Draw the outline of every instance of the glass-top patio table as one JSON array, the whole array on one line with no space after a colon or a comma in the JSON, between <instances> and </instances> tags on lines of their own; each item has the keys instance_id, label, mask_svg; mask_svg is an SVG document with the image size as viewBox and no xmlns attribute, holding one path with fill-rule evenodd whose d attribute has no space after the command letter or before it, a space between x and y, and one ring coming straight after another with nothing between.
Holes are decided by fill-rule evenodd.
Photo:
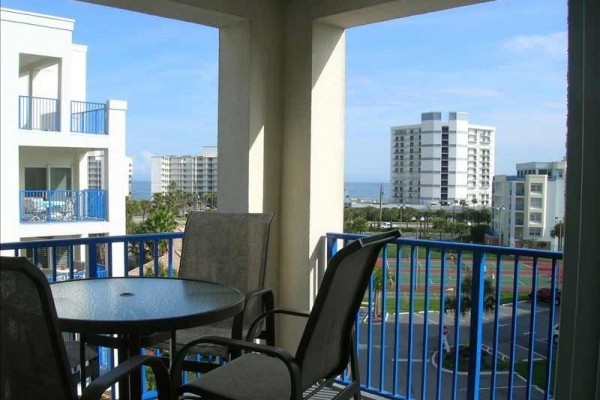
<instances>
[{"instance_id":1,"label":"glass-top patio table","mask_svg":"<svg viewBox=\"0 0 600 400\"><path fill-rule=\"evenodd\" d=\"M140 353L141 336L157 332L173 331L213 323L233 316L243 310L244 295L236 289L214 283L183 279L143 277L119 277L115 278L86 279L65 281L51 284L61 331L81 333L83 342L88 334L118 334L124 338L122 342L128 350L118 357L122 359ZM141 380L138 374L132 376L128 392L122 383L119 390L121 399L129 397L139 400L141 393Z\"/></svg>"}]
</instances>

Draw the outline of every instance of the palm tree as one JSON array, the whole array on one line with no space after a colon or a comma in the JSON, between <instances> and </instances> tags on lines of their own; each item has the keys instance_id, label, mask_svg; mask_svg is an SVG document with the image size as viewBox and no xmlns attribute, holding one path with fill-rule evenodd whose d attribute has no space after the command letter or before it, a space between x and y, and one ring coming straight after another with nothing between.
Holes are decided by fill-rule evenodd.
<instances>
[{"instance_id":1,"label":"palm tree","mask_svg":"<svg viewBox=\"0 0 600 400\"><path fill-rule=\"evenodd\" d=\"M383 316L382 303L383 277L383 267L376 267L373 272L373 290L375 295L374 314L373 318L379 318ZM389 273L390 272L386 272L387 283L392 283L393 281Z\"/></svg>"},{"instance_id":2,"label":"palm tree","mask_svg":"<svg viewBox=\"0 0 600 400\"><path fill-rule=\"evenodd\" d=\"M452 310L456 311L456 317L458 320L458 312L463 316L472 309L472 300L471 296L472 290L472 275L467 275L462 280L460 297L461 303L460 310L457 310L457 300L456 296L448 296L443 307L445 312ZM495 299L494 286L492 280L488 278L484 278L484 299L483 304L484 312L490 312L494 310L495 306Z\"/></svg>"},{"instance_id":3,"label":"palm tree","mask_svg":"<svg viewBox=\"0 0 600 400\"><path fill-rule=\"evenodd\" d=\"M142 221L145 221L146 219L146 215L151 211L152 207L152 203L148 200L141 200L139 205L142 213Z\"/></svg>"}]
</instances>

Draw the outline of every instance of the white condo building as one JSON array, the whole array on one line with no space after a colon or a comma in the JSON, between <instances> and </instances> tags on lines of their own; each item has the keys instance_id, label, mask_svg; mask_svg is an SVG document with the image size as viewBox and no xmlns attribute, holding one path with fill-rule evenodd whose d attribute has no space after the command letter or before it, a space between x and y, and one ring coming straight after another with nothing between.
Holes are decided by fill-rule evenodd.
<instances>
[{"instance_id":1,"label":"white condo building","mask_svg":"<svg viewBox=\"0 0 600 400\"><path fill-rule=\"evenodd\" d=\"M93 189L100 189L105 187L105 158L104 151L95 151L88 153L88 188ZM131 157L126 157L126 161L128 165L128 196L132 196L133 161Z\"/></svg>"},{"instance_id":2,"label":"white condo building","mask_svg":"<svg viewBox=\"0 0 600 400\"><path fill-rule=\"evenodd\" d=\"M442 121L441 112L422 113L420 124L396 126L391 128L391 143L390 182L391 194L390 201L404 204L429 205L433 203L442 204L451 204L464 200L471 204L475 200L477 205L491 205L491 178L494 174L495 150L495 127L470 124L467 113L459 112L450 112L448 122Z\"/></svg>"},{"instance_id":3,"label":"white condo building","mask_svg":"<svg viewBox=\"0 0 600 400\"><path fill-rule=\"evenodd\" d=\"M217 193L218 182L217 181L217 168L218 154L216 146L205 146L199 156L184 155L186 156L176 156L172 155L152 157L151 172L151 193L166 193L169 189L172 181L176 184L176 188L188 193L194 193L201 196L210 193Z\"/></svg>"},{"instance_id":4,"label":"white condo building","mask_svg":"<svg viewBox=\"0 0 600 400\"><path fill-rule=\"evenodd\" d=\"M0 12L1 25L0 144L1 201L0 234L3 243L53 238L67 238L125 234L125 198L127 194L127 177L122 172L127 169L125 154L125 125L127 106L125 101L110 100L103 103L89 102L86 95L86 78L87 46L72 43L74 20L2 8ZM41 267L51 267L55 258L59 269L65 268L71 258L80 266L86 265L86 254L80 254L78 247L72 248L64 247L51 254L52 248L38 253L23 252ZM113 254L123 254L123 247L113 246ZM118 274L123 267L115 264L112 269ZM95 156L103 153L103 163L98 163ZM123 260L123 256L115 256L114 260Z\"/></svg>"},{"instance_id":5,"label":"white condo building","mask_svg":"<svg viewBox=\"0 0 600 400\"><path fill-rule=\"evenodd\" d=\"M538 242L541 246L555 250L562 250L559 240L561 232L556 238L552 238L551 233L556 224L564 221L565 199L566 160L554 162L537 162L521 163L516 165L517 175L513 176L499 175L494 177L493 188L493 232L497 242L505 246L518 247L531 246L533 242Z\"/></svg>"}]
</instances>

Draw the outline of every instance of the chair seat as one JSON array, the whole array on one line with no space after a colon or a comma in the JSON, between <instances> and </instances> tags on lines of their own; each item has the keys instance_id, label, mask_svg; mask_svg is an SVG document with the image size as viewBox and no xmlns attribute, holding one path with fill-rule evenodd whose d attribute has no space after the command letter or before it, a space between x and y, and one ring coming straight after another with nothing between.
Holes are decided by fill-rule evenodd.
<instances>
[{"instance_id":1,"label":"chair seat","mask_svg":"<svg viewBox=\"0 0 600 400\"><path fill-rule=\"evenodd\" d=\"M191 393L211 398L239 400L286 400L290 398L291 385L289 373L284 363L278 359L263 355L250 353L240 357L181 386L180 393Z\"/></svg>"},{"instance_id":2,"label":"chair seat","mask_svg":"<svg viewBox=\"0 0 600 400\"><path fill-rule=\"evenodd\" d=\"M212 336L231 337L231 329L214 327L212 326L201 326L201 327L185 329L176 331L176 350L178 351L185 345L190 342L203 336ZM207 356L226 357L228 356L229 351L228 347L208 344L203 344L203 345L193 347L190 352ZM169 342L162 342L152 347L159 348L164 351L169 351Z\"/></svg>"},{"instance_id":3,"label":"chair seat","mask_svg":"<svg viewBox=\"0 0 600 400\"><path fill-rule=\"evenodd\" d=\"M72 368L78 368L80 361L80 341L65 341L65 346L69 362ZM87 345L85 347L85 360L88 361L96 359L98 357L98 353L93 349Z\"/></svg>"}]
</instances>

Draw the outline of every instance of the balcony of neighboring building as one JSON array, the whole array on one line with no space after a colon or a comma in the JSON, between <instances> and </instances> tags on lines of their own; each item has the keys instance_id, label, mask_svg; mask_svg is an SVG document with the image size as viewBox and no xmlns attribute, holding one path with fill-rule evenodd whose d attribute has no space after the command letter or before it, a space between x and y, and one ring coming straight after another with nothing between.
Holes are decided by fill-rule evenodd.
<instances>
[{"instance_id":1,"label":"balcony of neighboring building","mask_svg":"<svg viewBox=\"0 0 600 400\"><path fill-rule=\"evenodd\" d=\"M20 217L20 223L34 223L74 222L87 221L107 221L107 191L99 189L84 189L82 190L19 190Z\"/></svg>"},{"instance_id":2,"label":"balcony of neighboring building","mask_svg":"<svg viewBox=\"0 0 600 400\"><path fill-rule=\"evenodd\" d=\"M97 103L64 99L61 95L63 59L33 54L27 54L21 53L19 57L18 98L18 128L22 130L52 132L59 132L64 131L77 133L96 134L107 134L107 107L105 103ZM63 113L68 113L68 126L64 126Z\"/></svg>"},{"instance_id":3,"label":"balcony of neighboring building","mask_svg":"<svg viewBox=\"0 0 600 400\"><path fill-rule=\"evenodd\" d=\"M39 97L28 95L27 96L19 95L19 129L36 131L57 132L62 131L61 126L61 111L64 107L63 102L58 98ZM70 106L68 111L70 114L70 124L69 131L75 133L98 134L107 135L107 108L105 103L98 103L78 101L70 101Z\"/></svg>"},{"instance_id":4,"label":"balcony of neighboring building","mask_svg":"<svg viewBox=\"0 0 600 400\"><path fill-rule=\"evenodd\" d=\"M87 181L87 153L82 150L49 149L43 150L47 157L43 160L39 149L25 149L20 152L22 164L19 169L20 181L19 190L15 191L13 195L18 196L18 219L21 224L36 224L90 221L108 221L108 191L103 188L90 188Z\"/></svg>"}]
</instances>

